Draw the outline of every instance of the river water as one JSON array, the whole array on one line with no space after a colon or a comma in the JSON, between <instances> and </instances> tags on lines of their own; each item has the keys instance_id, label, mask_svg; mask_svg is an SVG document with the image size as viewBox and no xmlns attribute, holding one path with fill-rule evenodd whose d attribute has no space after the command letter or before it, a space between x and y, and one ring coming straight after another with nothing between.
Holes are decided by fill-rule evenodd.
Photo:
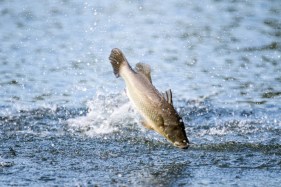
<instances>
[{"instance_id":1,"label":"river water","mask_svg":"<svg viewBox=\"0 0 281 187\"><path fill-rule=\"evenodd\" d=\"M279 0L258 1L235 0L231 1L211 0L198 1L194 0L152 1L141 0L135 1L124 0L118 1L72 1L0 0L0 186L252 186L279 186L281 182L281 49L281 4ZM110 51L115 47L122 49L133 67L138 61L151 64L153 84L162 91L172 88L174 104L183 118L188 136L192 144L188 150L181 150L174 147L159 135L142 127L139 122L141 118L131 105L124 91L124 80L115 78L108 58Z\"/></svg>"}]
</instances>

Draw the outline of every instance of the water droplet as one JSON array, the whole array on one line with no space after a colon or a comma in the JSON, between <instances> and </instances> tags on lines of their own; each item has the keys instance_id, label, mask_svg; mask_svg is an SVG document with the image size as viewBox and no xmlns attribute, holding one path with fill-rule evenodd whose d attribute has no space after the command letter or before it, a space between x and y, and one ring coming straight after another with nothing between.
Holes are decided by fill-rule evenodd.
<instances>
[{"instance_id":1,"label":"water droplet","mask_svg":"<svg viewBox=\"0 0 281 187\"><path fill-rule=\"evenodd\" d=\"M94 14L96 17L97 13L97 10L94 10Z\"/></svg>"}]
</instances>

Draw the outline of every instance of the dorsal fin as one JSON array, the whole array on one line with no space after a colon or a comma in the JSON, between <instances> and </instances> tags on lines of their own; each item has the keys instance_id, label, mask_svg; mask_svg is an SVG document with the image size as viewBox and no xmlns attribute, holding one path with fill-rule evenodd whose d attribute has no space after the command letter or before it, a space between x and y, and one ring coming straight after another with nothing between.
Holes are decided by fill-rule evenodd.
<instances>
[{"instance_id":1,"label":"dorsal fin","mask_svg":"<svg viewBox=\"0 0 281 187\"><path fill-rule=\"evenodd\" d=\"M162 94L164 98L169 104L173 105L172 96L172 92L170 88L169 90L168 90L164 93L162 93Z\"/></svg>"},{"instance_id":2,"label":"dorsal fin","mask_svg":"<svg viewBox=\"0 0 281 187\"><path fill-rule=\"evenodd\" d=\"M135 70L140 73L141 73L152 83L151 77L150 73L151 75L151 69L149 65L144 63L137 63L136 66Z\"/></svg>"}]
</instances>

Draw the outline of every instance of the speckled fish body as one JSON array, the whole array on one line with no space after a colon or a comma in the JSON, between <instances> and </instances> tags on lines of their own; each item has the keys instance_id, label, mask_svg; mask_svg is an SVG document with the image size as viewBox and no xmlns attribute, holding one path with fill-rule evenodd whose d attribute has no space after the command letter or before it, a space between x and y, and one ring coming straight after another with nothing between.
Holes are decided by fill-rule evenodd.
<instances>
[{"instance_id":1,"label":"speckled fish body","mask_svg":"<svg viewBox=\"0 0 281 187\"><path fill-rule=\"evenodd\" d=\"M172 94L171 89L162 94L155 88L152 82L150 74L151 70L149 65L142 63L137 63L135 70L132 69L121 50L116 48L112 50L109 58L116 76L117 77L121 76L124 80L126 85L126 92L130 100L142 116L143 118L142 125L149 129L154 130L163 136L168 140L173 143L174 146L181 148L187 148L189 144L186 134L184 124L182 119L174 108L172 101Z\"/></svg>"}]
</instances>

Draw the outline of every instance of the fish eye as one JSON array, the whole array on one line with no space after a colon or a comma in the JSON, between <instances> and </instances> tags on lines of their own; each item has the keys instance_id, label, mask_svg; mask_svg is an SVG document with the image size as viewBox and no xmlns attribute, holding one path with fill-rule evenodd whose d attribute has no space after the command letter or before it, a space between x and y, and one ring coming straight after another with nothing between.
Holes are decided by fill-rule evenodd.
<instances>
[{"instance_id":1,"label":"fish eye","mask_svg":"<svg viewBox=\"0 0 281 187\"><path fill-rule=\"evenodd\" d=\"M181 141L184 143L186 143L186 140Z\"/></svg>"}]
</instances>

